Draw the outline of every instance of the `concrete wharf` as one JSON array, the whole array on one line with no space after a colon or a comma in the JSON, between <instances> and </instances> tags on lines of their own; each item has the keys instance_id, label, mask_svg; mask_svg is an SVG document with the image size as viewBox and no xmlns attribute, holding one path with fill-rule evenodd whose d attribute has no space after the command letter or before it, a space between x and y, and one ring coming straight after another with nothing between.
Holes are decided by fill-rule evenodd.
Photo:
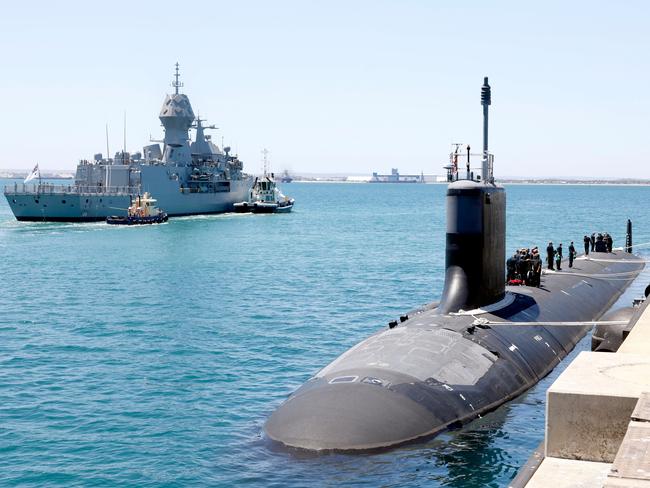
<instances>
[{"instance_id":1,"label":"concrete wharf","mask_svg":"<svg viewBox=\"0 0 650 488\"><path fill-rule=\"evenodd\" d=\"M547 390L545 440L511 484L511 488L575 488L579 487L628 488L650 488L650 300L646 300L640 307L624 333L625 340L616 353L582 351Z\"/></svg>"}]
</instances>

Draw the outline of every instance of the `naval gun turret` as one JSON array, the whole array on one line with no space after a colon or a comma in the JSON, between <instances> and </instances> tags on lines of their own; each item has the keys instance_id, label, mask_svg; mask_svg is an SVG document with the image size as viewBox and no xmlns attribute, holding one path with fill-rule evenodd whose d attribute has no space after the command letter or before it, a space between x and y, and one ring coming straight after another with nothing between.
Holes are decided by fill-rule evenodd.
<instances>
[{"instance_id":1,"label":"naval gun turret","mask_svg":"<svg viewBox=\"0 0 650 488\"><path fill-rule=\"evenodd\" d=\"M589 329L612 305L643 268L643 260L626 252L592 253L588 259L578 257L579 265L566 271L543 276L541 286L505 286L505 190L494 183L491 156L488 151L488 107L492 100L486 77L482 90L484 141L480 167L472 168L469 147L465 178L461 179L456 168L458 152L452 153L451 178L447 193L447 241L445 286L440 304L432 303L406 314L350 349L317 373L289 397L269 418L263 429L270 440L292 448L319 451L358 451L392 447L436 434L446 429L469 422L522 393L546 375L566 356Z\"/></svg>"}]
</instances>

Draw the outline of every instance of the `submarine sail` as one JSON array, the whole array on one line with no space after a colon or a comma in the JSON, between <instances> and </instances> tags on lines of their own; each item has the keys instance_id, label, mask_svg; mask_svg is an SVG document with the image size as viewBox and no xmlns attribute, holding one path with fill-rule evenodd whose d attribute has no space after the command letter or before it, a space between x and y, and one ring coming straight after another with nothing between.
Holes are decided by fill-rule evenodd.
<instances>
[{"instance_id":1,"label":"submarine sail","mask_svg":"<svg viewBox=\"0 0 650 488\"><path fill-rule=\"evenodd\" d=\"M447 193L446 266L443 294L439 305L430 304L371 336L344 353L296 390L267 420L264 429L268 438L289 447L317 451L351 451L387 448L436 434L447 428L468 422L524 392L546 375L566 356L589 329L589 325L552 325L561 322L583 323L600 319L644 267L644 261L626 251L595 252L568 271L545 274L540 287L505 285L505 189L494 184L492 155L488 151L487 137L488 107L491 103L491 90L485 77L481 98L484 118L484 142L480 168L471 168L469 150L465 177L461 179L456 164L458 154L452 155Z\"/></svg>"}]
</instances>

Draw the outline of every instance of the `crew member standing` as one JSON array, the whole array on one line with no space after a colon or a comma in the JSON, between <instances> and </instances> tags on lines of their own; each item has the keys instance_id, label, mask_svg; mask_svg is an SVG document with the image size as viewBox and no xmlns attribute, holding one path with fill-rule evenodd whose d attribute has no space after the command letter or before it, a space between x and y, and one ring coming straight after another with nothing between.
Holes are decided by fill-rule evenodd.
<instances>
[{"instance_id":1,"label":"crew member standing","mask_svg":"<svg viewBox=\"0 0 650 488\"><path fill-rule=\"evenodd\" d=\"M552 241L551 243L550 241L547 247L547 255L548 269L550 270L554 270L553 263L555 252Z\"/></svg>"},{"instance_id":2,"label":"crew member standing","mask_svg":"<svg viewBox=\"0 0 650 488\"><path fill-rule=\"evenodd\" d=\"M584 239L584 243L585 255L587 255L589 254L590 246L590 241L591 243L589 236L585 235L583 241Z\"/></svg>"},{"instance_id":3,"label":"crew member standing","mask_svg":"<svg viewBox=\"0 0 650 488\"><path fill-rule=\"evenodd\" d=\"M542 266L543 264L537 248L533 249L533 262L532 260L533 265L534 281L534 286L540 287L541 283L541 278Z\"/></svg>"},{"instance_id":4,"label":"crew member standing","mask_svg":"<svg viewBox=\"0 0 650 488\"><path fill-rule=\"evenodd\" d=\"M563 256L563 254L562 243L560 243L557 248L556 251L556 267L559 272L561 269L561 263Z\"/></svg>"},{"instance_id":5,"label":"crew member standing","mask_svg":"<svg viewBox=\"0 0 650 488\"><path fill-rule=\"evenodd\" d=\"M591 251L594 252L595 250L595 246L596 238L595 233L592 233L590 240L591 247Z\"/></svg>"},{"instance_id":6,"label":"crew member standing","mask_svg":"<svg viewBox=\"0 0 650 488\"><path fill-rule=\"evenodd\" d=\"M572 240L568 249L569 251L569 268L572 268L573 264L574 256L575 258L576 253L573 241Z\"/></svg>"},{"instance_id":7,"label":"crew member standing","mask_svg":"<svg viewBox=\"0 0 650 488\"><path fill-rule=\"evenodd\" d=\"M507 260L507 280L509 281L515 279L516 267L517 257L517 253L514 254L514 255Z\"/></svg>"},{"instance_id":8,"label":"crew member standing","mask_svg":"<svg viewBox=\"0 0 650 488\"><path fill-rule=\"evenodd\" d=\"M613 249L613 239L610 234L606 234L605 240L606 239L607 252L611 253Z\"/></svg>"}]
</instances>

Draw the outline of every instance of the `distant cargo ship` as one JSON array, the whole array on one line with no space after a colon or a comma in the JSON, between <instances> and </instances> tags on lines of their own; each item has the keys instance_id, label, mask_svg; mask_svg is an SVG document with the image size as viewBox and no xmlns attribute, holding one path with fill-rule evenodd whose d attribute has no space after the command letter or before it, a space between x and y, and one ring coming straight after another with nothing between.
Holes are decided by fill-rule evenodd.
<instances>
[{"instance_id":1,"label":"distant cargo ship","mask_svg":"<svg viewBox=\"0 0 650 488\"><path fill-rule=\"evenodd\" d=\"M401 175L396 167L391 169L391 174L387 175L383 175L373 172L372 178L368 181L371 183L425 183L424 174L422 173L419 175Z\"/></svg>"},{"instance_id":2,"label":"distant cargo ship","mask_svg":"<svg viewBox=\"0 0 650 488\"><path fill-rule=\"evenodd\" d=\"M289 174L288 170L285 170L282 174L280 178L280 181L283 183L290 183L293 181L293 177Z\"/></svg>"}]
</instances>

